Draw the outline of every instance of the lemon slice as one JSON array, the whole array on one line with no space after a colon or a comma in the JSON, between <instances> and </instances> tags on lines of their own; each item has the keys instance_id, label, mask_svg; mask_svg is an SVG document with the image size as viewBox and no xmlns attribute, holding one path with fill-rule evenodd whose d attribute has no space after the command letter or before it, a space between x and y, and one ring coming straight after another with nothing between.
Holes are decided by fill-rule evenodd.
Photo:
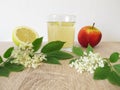
<instances>
[{"instance_id":1,"label":"lemon slice","mask_svg":"<svg viewBox=\"0 0 120 90\"><path fill-rule=\"evenodd\" d=\"M38 32L36 32L32 29L28 27L24 26L19 26L21 27L17 27L13 32L12 35L12 39L14 43L18 46L18 45L23 43L23 44L27 42L31 42L30 43L34 41L35 39L39 37L37 33Z\"/></svg>"}]
</instances>

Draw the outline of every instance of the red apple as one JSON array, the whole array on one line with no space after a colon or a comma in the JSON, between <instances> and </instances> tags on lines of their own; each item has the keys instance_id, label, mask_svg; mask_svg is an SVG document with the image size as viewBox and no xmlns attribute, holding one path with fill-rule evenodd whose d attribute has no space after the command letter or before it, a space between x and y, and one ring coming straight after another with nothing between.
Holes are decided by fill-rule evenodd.
<instances>
[{"instance_id":1,"label":"red apple","mask_svg":"<svg viewBox=\"0 0 120 90\"><path fill-rule=\"evenodd\" d=\"M85 26L82 28L80 30L78 34L78 40L81 46L85 47L89 46L87 45L89 44L93 47L97 45L101 40L102 36L102 34L95 26L94 28L95 23L93 23L93 26Z\"/></svg>"}]
</instances>

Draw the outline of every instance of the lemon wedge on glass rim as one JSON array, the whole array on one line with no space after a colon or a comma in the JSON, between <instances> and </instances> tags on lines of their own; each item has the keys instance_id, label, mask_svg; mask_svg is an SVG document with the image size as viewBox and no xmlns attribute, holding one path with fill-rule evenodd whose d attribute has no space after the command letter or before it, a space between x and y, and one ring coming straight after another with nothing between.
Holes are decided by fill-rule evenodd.
<instances>
[{"instance_id":1,"label":"lemon wedge on glass rim","mask_svg":"<svg viewBox=\"0 0 120 90\"><path fill-rule=\"evenodd\" d=\"M14 43L18 46L20 45L18 44L23 44L28 42L31 43L37 38L39 37L38 33L32 29L28 27L24 26L20 26L16 28L15 29L12 34L12 39Z\"/></svg>"}]
</instances>

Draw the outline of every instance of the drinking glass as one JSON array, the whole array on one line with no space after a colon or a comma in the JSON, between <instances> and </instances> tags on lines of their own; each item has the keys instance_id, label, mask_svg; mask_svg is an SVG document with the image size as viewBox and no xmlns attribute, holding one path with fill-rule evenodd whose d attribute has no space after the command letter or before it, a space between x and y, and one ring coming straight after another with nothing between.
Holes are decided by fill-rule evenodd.
<instances>
[{"instance_id":1,"label":"drinking glass","mask_svg":"<svg viewBox=\"0 0 120 90\"><path fill-rule=\"evenodd\" d=\"M74 42L75 28L75 18L77 18L73 15L62 15L52 14L54 15L50 15L48 18L48 42L59 40L65 42L64 46L62 47L66 48L69 48L73 46Z\"/></svg>"}]
</instances>

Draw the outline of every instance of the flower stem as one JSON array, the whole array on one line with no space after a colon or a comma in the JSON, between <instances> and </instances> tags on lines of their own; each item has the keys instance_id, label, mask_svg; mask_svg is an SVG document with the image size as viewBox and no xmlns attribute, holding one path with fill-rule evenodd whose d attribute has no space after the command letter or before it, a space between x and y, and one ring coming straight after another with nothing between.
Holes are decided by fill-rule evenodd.
<instances>
[{"instance_id":1,"label":"flower stem","mask_svg":"<svg viewBox=\"0 0 120 90\"><path fill-rule=\"evenodd\" d=\"M106 60L109 62L107 62L110 67L111 71L117 72L116 73L119 77L120 75L114 68L112 64L111 64L109 59Z\"/></svg>"}]
</instances>

